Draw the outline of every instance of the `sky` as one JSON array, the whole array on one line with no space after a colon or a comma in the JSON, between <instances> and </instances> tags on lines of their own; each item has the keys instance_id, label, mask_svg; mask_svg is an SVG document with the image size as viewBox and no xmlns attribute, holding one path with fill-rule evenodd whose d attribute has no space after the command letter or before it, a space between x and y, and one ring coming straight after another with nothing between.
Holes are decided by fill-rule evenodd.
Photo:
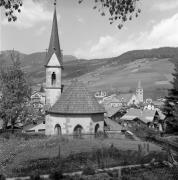
<instances>
[{"instance_id":1,"label":"sky","mask_svg":"<svg viewBox=\"0 0 178 180\"><path fill-rule=\"evenodd\" d=\"M121 30L117 29L118 22L111 25L109 24L108 17L101 16L97 11L92 9L94 5L94 0L84 0L83 4L78 4L78 0L58 0L57 5L59 35L61 48L65 55L73 55L79 58L91 59L96 58L105 58L117 56L129 50L157 48L167 46L178 47L178 0L140 0L138 5L142 11L138 18L135 18L131 21L126 22ZM42 52L48 49L51 30L54 5L53 7L53 0L23 0L22 12L18 14L18 21L9 23L5 17L2 9L1 8L0 25L0 50L10 50L14 49L26 54L37 52Z\"/></svg>"}]
</instances>

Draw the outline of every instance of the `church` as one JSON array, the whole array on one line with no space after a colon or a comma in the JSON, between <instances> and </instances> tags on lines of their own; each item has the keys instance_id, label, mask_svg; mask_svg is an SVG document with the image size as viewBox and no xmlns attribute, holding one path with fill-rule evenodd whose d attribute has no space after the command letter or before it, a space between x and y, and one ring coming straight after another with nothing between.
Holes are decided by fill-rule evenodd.
<instances>
[{"instance_id":1,"label":"church","mask_svg":"<svg viewBox=\"0 0 178 180\"><path fill-rule=\"evenodd\" d=\"M64 69L63 64L63 57L61 51L58 32L58 27L56 9L56 3L54 3L54 13L50 41L45 63L46 75L46 85L45 89L46 93L46 104L48 108L46 111L45 120L45 135L54 135L87 134L93 134L99 131L103 131L104 127L104 116L105 110L97 101L85 86L82 82L75 80L67 87L63 87L61 81L61 77L63 69Z\"/></svg>"}]
</instances>

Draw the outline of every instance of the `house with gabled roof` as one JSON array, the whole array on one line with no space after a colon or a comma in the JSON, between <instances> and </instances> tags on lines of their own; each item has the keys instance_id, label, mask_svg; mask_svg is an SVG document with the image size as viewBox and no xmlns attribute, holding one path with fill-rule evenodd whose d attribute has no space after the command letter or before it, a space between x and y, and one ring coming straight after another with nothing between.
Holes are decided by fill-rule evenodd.
<instances>
[{"instance_id":1,"label":"house with gabled roof","mask_svg":"<svg viewBox=\"0 0 178 180\"><path fill-rule=\"evenodd\" d=\"M125 123L132 124L136 121L140 121L138 122L141 123L150 126L148 127L153 127L153 128L155 127L161 129L160 125L162 124L161 122L163 121L162 117L161 117L159 112L156 110L149 110L147 109L145 110L130 108L124 116L122 116L120 120L124 122Z\"/></svg>"},{"instance_id":2,"label":"house with gabled roof","mask_svg":"<svg viewBox=\"0 0 178 180\"><path fill-rule=\"evenodd\" d=\"M45 134L45 121L43 120L36 120L38 121L34 121L31 123L25 124L23 127L23 132L26 133L40 133Z\"/></svg>"}]
</instances>

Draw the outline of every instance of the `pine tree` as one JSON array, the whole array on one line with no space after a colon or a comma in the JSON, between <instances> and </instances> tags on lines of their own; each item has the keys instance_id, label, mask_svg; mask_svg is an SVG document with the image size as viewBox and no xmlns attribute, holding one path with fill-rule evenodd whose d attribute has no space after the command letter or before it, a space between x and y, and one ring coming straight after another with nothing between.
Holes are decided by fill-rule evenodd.
<instances>
[{"instance_id":1,"label":"pine tree","mask_svg":"<svg viewBox=\"0 0 178 180\"><path fill-rule=\"evenodd\" d=\"M178 132L178 63L176 64L175 65L175 72L173 74L174 78L172 82L172 89L169 90L168 95L166 98L166 101L164 106L163 111L166 116L165 122L166 126L166 131L171 133Z\"/></svg>"},{"instance_id":2,"label":"pine tree","mask_svg":"<svg viewBox=\"0 0 178 180\"><path fill-rule=\"evenodd\" d=\"M12 61L12 65L8 67L4 68L5 67L1 68L0 73L0 78L2 86L2 97L0 103L0 117L3 119L4 123L4 128L6 128L8 123L10 123L13 130L14 126L23 113L23 112L30 97L31 91L30 86L29 86L24 73L21 69L20 67L19 56L15 56L13 53L11 56Z\"/></svg>"}]
</instances>

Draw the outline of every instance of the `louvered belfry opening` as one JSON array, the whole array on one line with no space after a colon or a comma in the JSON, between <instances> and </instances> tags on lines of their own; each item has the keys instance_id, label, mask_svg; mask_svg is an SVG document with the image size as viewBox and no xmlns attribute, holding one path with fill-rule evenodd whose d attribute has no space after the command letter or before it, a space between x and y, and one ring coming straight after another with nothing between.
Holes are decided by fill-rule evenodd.
<instances>
[{"instance_id":1,"label":"louvered belfry opening","mask_svg":"<svg viewBox=\"0 0 178 180\"><path fill-rule=\"evenodd\" d=\"M51 76L51 85L54 86L56 85L56 73L54 71Z\"/></svg>"}]
</instances>

